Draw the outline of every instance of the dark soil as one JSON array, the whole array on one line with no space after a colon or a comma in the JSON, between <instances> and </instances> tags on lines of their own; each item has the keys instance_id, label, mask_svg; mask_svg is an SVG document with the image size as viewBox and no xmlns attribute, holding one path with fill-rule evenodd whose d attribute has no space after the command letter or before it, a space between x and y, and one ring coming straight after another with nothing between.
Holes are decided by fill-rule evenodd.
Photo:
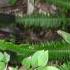
<instances>
[{"instance_id":1,"label":"dark soil","mask_svg":"<svg viewBox=\"0 0 70 70\"><path fill-rule=\"evenodd\" d=\"M21 26L17 25L17 26L14 32L15 32L16 42L19 43L38 43L50 41L56 41L61 40L61 38L57 33L57 29L44 29L40 27L37 28L39 29L32 27L26 27L22 25Z\"/></svg>"},{"instance_id":2,"label":"dark soil","mask_svg":"<svg viewBox=\"0 0 70 70\"><path fill-rule=\"evenodd\" d=\"M26 0L17 0L16 4L12 6L8 6L4 7L1 8L0 13L13 14L21 13L21 11L23 15L24 14L27 12L27 5Z\"/></svg>"}]
</instances>

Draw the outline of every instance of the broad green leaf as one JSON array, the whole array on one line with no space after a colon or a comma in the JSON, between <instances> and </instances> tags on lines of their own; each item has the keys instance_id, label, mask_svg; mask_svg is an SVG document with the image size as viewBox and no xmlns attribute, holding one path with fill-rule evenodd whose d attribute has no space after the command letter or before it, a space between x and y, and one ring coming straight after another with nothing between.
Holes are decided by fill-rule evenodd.
<instances>
[{"instance_id":1,"label":"broad green leaf","mask_svg":"<svg viewBox=\"0 0 70 70\"><path fill-rule=\"evenodd\" d=\"M31 57L27 57L29 58L25 58L22 62L22 65L26 67L25 68L29 69L31 64Z\"/></svg>"},{"instance_id":2,"label":"broad green leaf","mask_svg":"<svg viewBox=\"0 0 70 70\"><path fill-rule=\"evenodd\" d=\"M4 54L0 52L0 62L3 61L4 61Z\"/></svg>"},{"instance_id":3,"label":"broad green leaf","mask_svg":"<svg viewBox=\"0 0 70 70\"><path fill-rule=\"evenodd\" d=\"M10 59L10 55L5 52L4 51L5 62L8 63Z\"/></svg>"},{"instance_id":4,"label":"broad green leaf","mask_svg":"<svg viewBox=\"0 0 70 70\"><path fill-rule=\"evenodd\" d=\"M46 69L47 70L61 70L56 67L52 66L47 66Z\"/></svg>"},{"instance_id":5,"label":"broad green leaf","mask_svg":"<svg viewBox=\"0 0 70 70\"><path fill-rule=\"evenodd\" d=\"M39 67L35 70L47 70L47 68L45 67Z\"/></svg>"},{"instance_id":6,"label":"broad green leaf","mask_svg":"<svg viewBox=\"0 0 70 70\"><path fill-rule=\"evenodd\" d=\"M6 67L4 62L0 62L0 70L5 70Z\"/></svg>"},{"instance_id":7,"label":"broad green leaf","mask_svg":"<svg viewBox=\"0 0 70 70\"><path fill-rule=\"evenodd\" d=\"M5 52L4 54L0 52L0 62L3 62L8 63L9 59L10 61L10 56Z\"/></svg>"},{"instance_id":8,"label":"broad green leaf","mask_svg":"<svg viewBox=\"0 0 70 70\"><path fill-rule=\"evenodd\" d=\"M57 68L58 67L50 66L46 66L48 67L39 67L35 70L61 70Z\"/></svg>"},{"instance_id":9,"label":"broad green leaf","mask_svg":"<svg viewBox=\"0 0 70 70\"><path fill-rule=\"evenodd\" d=\"M70 34L61 30L58 30L57 32L62 38L63 36L63 38L66 42L70 44Z\"/></svg>"},{"instance_id":10,"label":"broad green leaf","mask_svg":"<svg viewBox=\"0 0 70 70\"><path fill-rule=\"evenodd\" d=\"M42 51L38 51L32 56L32 60L31 63L33 67L44 66L47 64L48 60L48 51L40 50Z\"/></svg>"}]
</instances>

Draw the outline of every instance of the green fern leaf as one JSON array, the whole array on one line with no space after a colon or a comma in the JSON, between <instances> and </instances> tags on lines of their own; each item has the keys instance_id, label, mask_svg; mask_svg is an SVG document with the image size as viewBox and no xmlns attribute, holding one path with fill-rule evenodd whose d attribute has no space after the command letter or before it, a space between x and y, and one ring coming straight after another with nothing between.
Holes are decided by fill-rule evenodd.
<instances>
[{"instance_id":1,"label":"green fern leaf","mask_svg":"<svg viewBox=\"0 0 70 70\"><path fill-rule=\"evenodd\" d=\"M65 41L70 44L70 34L61 30L58 30L57 33L61 36L62 36Z\"/></svg>"}]
</instances>

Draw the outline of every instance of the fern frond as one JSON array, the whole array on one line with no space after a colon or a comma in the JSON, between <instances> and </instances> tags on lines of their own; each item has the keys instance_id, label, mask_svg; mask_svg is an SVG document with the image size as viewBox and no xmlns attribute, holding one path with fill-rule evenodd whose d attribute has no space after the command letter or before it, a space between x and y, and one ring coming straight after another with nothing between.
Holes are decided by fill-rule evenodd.
<instances>
[{"instance_id":1,"label":"fern frond","mask_svg":"<svg viewBox=\"0 0 70 70\"><path fill-rule=\"evenodd\" d=\"M29 50L29 45L26 44L22 45L17 45L10 42L5 42L4 40L0 40L0 50L4 50L2 51L7 50L18 53L24 55L22 56L27 56L31 54L31 52L35 51L30 49Z\"/></svg>"},{"instance_id":2,"label":"fern frond","mask_svg":"<svg viewBox=\"0 0 70 70\"><path fill-rule=\"evenodd\" d=\"M69 55L70 57L70 45L65 42L64 41L60 43L61 42L47 42L45 45L44 43L40 44L36 45L38 44L35 45L25 44L16 45L12 43L3 41L1 39L0 44L0 50L6 51L4 50L6 50L10 51L15 52L18 54L22 55L23 57L27 57L31 55L35 52L39 50L49 50L49 60L56 59L54 60L59 60L68 59L66 60L70 59Z\"/></svg>"},{"instance_id":3,"label":"fern frond","mask_svg":"<svg viewBox=\"0 0 70 70\"><path fill-rule=\"evenodd\" d=\"M27 16L23 17L22 18L20 17L16 17L16 21L17 23L22 24L28 26L40 26L44 28L57 28L61 26L64 27L68 24L69 24L70 21L69 18L54 18L50 17L50 18L46 16ZM68 22L68 23L67 24L67 22Z\"/></svg>"}]
</instances>

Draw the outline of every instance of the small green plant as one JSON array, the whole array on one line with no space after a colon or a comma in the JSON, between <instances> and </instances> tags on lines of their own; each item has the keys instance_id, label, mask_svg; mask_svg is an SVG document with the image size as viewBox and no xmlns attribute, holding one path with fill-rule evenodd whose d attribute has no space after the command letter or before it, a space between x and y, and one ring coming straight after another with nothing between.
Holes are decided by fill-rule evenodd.
<instances>
[{"instance_id":1,"label":"small green plant","mask_svg":"<svg viewBox=\"0 0 70 70\"><path fill-rule=\"evenodd\" d=\"M8 55L5 51L4 53L0 52L0 70L6 70L7 68L8 63L10 59L10 55Z\"/></svg>"},{"instance_id":2,"label":"small green plant","mask_svg":"<svg viewBox=\"0 0 70 70\"><path fill-rule=\"evenodd\" d=\"M29 44L19 44L19 45L11 43L12 42L7 42L4 40L0 40L0 50L4 51L8 50L6 51L11 51L17 53L17 54L21 54L23 58L24 57L25 58L31 55L37 51L40 50L44 49L45 50L49 50L49 59L52 60L52 59L55 60L66 60L70 59L70 56L69 58L70 54L70 49L69 51L70 47L70 44L69 44L64 41L58 42L60 41L56 42L50 42L39 44L34 45L32 44L33 45ZM19 56L18 60L20 58Z\"/></svg>"},{"instance_id":3,"label":"small green plant","mask_svg":"<svg viewBox=\"0 0 70 70\"><path fill-rule=\"evenodd\" d=\"M34 55L24 59L23 58L22 65L24 65L27 70L61 70L56 67L52 66L47 66L48 58L48 51L40 50L42 51L37 51L37 52L33 54Z\"/></svg>"}]
</instances>

